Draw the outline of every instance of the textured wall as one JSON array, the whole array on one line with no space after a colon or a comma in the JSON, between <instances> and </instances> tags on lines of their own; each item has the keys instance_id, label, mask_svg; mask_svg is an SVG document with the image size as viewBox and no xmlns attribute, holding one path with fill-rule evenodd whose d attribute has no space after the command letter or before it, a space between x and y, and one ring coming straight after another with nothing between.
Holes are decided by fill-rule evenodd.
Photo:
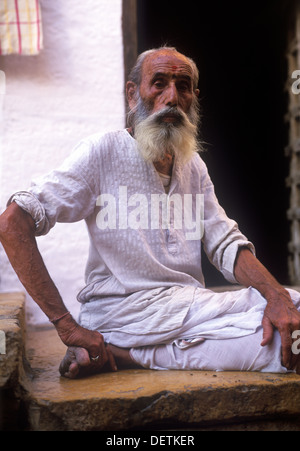
<instances>
[{"instance_id":1,"label":"textured wall","mask_svg":"<svg viewBox=\"0 0 300 451\"><path fill-rule=\"evenodd\" d=\"M0 68L6 74L6 92L3 110L3 122L1 126L0 157L0 211L4 210L6 202L10 195L18 190L24 190L29 186L31 179L48 171L60 164L80 139L90 134L124 127L125 117L123 84L122 0L41 0L44 38L44 49L39 56L8 56L0 58ZM76 317L79 309L75 294L84 286L83 274L88 251L88 241L84 222L70 225L59 224L45 237L38 238L38 244L50 273L69 308ZM0 291L19 290L20 286L1 248L0 249ZM41 323L47 319L29 297L27 303L28 320L34 323Z\"/></svg>"}]
</instances>

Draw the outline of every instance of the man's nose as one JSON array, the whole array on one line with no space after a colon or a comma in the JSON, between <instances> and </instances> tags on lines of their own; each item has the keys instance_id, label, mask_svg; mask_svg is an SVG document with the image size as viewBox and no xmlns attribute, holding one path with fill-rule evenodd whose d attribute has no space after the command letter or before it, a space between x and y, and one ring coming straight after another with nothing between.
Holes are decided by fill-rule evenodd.
<instances>
[{"instance_id":1,"label":"man's nose","mask_svg":"<svg viewBox=\"0 0 300 451\"><path fill-rule=\"evenodd\" d=\"M178 94L177 89L175 83L171 83L168 87L167 89L166 98L165 102L167 106L172 107L176 107L178 104Z\"/></svg>"}]
</instances>

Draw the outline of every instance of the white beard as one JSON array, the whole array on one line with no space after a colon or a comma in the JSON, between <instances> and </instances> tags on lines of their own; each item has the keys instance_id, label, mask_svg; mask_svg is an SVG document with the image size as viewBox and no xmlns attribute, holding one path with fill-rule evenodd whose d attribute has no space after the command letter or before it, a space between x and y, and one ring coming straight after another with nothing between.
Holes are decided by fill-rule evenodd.
<instances>
[{"instance_id":1,"label":"white beard","mask_svg":"<svg viewBox=\"0 0 300 451\"><path fill-rule=\"evenodd\" d=\"M198 132L197 127L190 120L187 114L176 108L171 108L167 107L159 112L147 115L145 108L139 101L135 115L140 119L135 120L134 131L139 150L146 161L151 162L157 162L165 157L166 152L169 152L184 163L188 162L199 149L197 137ZM175 114L177 119L174 123L164 122L163 118L170 113Z\"/></svg>"}]
</instances>

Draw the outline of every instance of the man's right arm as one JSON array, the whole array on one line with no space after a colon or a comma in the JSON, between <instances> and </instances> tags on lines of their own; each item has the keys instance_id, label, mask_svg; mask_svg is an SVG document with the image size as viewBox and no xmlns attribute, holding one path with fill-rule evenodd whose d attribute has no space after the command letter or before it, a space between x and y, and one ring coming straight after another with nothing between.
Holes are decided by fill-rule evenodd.
<instances>
[{"instance_id":1,"label":"man's right arm","mask_svg":"<svg viewBox=\"0 0 300 451\"><path fill-rule=\"evenodd\" d=\"M99 362L102 366L110 359L107 353L102 335L98 332L85 329L78 325L71 315L64 316L68 311L63 301L57 288L51 278L44 263L38 248L35 236L35 223L31 216L21 208L14 201L0 217L0 240L13 267L19 279L29 294L51 321L62 318L54 323L54 324L61 339L66 346L82 347L88 350L90 356L101 356L101 362Z\"/></svg>"}]
</instances>

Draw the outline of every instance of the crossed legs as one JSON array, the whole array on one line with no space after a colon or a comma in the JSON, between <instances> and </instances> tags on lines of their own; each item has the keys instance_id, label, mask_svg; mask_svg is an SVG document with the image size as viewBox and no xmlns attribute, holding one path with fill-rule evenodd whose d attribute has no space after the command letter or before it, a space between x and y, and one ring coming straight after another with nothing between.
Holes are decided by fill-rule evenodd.
<instances>
[{"instance_id":1,"label":"crossed legs","mask_svg":"<svg viewBox=\"0 0 300 451\"><path fill-rule=\"evenodd\" d=\"M195 370L218 371L255 371L281 373L287 372L286 368L281 365L281 344L279 332L275 332L272 344L264 347L260 345L262 338L262 329L260 329L254 334L239 338L218 340L208 340L185 349L180 349L175 344L159 345L130 349L124 349L111 345L107 345L114 356L118 369L141 368L160 370ZM60 375L70 378L84 377L93 374L110 371L108 364L102 368L97 367L96 363L90 361L87 351L82 348L69 348L60 366ZM297 368L297 373L300 374L300 368Z\"/></svg>"},{"instance_id":2,"label":"crossed legs","mask_svg":"<svg viewBox=\"0 0 300 451\"><path fill-rule=\"evenodd\" d=\"M255 333L237 338L217 339L208 339L186 349L180 349L174 342L166 345L156 345L129 349L125 349L108 344L107 346L114 356L118 369L133 368L145 368L161 370L173 369L184 370L229 371L256 371L280 373L284 373L288 370L282 365L281 340L278 330L275 331L272 343L263 347L261 345L263 334L262 326L258 326ZM61 375L71 378L80 377L105 371L110 371L109 364L100 369L96 362L91 361L86 350L81 348L69 348L60 366ZM294 292L297 307L300 311L300 304L299 293ZM300 375L300 363L296 371ZM195 317L191 312L189 321ZM244 291L247 296L249 291Z\"/></svg>"}]
</instances>

